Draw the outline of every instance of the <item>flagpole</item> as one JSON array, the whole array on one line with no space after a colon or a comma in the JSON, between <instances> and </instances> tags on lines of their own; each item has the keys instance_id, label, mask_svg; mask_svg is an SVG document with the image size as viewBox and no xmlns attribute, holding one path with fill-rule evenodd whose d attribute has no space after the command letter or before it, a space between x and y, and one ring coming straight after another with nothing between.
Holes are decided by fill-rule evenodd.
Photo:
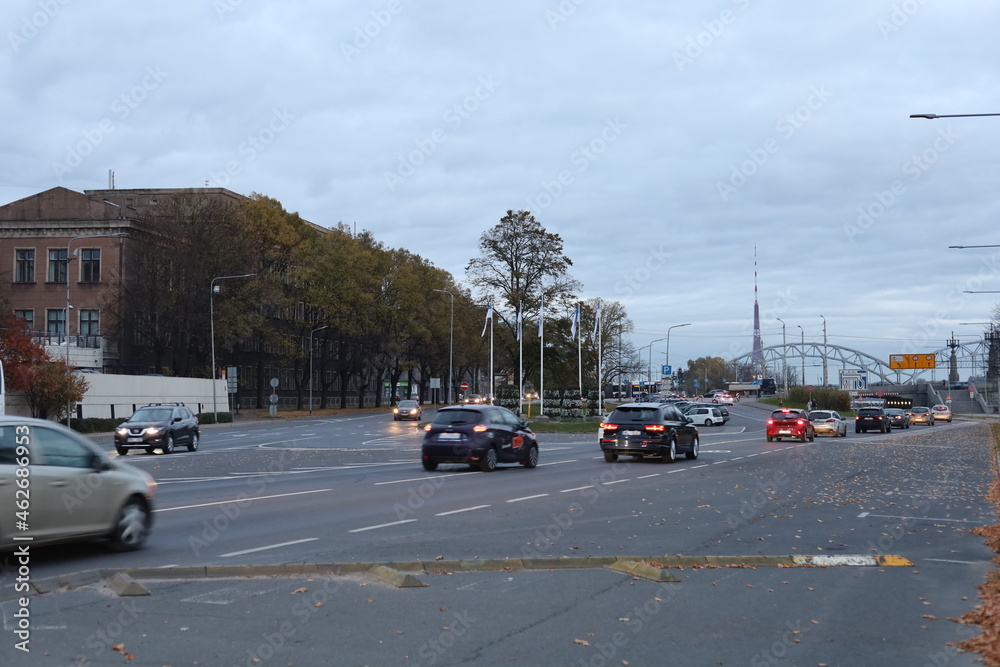
<instances>
[{"instance_id":1,"label":"flagpole","mask_svg":"<svg viewBox=\"0 0 1000 667\"><path fill-rule=\"evenodd\" d=\"M543 294L540 298L538 332L540 343L540 365L539 388L539 397L540 401L539 412L539 416L544 415L544 308L544 297Z\"/></svg>"},{"instance_id":2,"label":"flagpole","mask_svg":"<svg viewBox=\"0 0 1000 667\"><path fill-rule=\"evenodd\" d=\"M495 385L494 362L494 330L493 319L491 316L490 321L490 390L491 388L490 397L490 403L491 405L495 404Z\"/></svg>"},{"instance_id":3,"label":"flagpole","mask_svg":"<svg viewBox=\"0 0 1000 667\"><path fill-rule=\"evenodd\" d=\"M580 305L578 301L577 312L577 327L578 349L578 372L579 392L581 403L581 410L583 405L582 376L582 328L580 320Z\"/></svg>"},{"instance_id":4,"label":"flagpole","mask_svg":"<svg viewBox=\"0 0 1000 667\"><path fill-rule=\"evenodd\" d=\"M597 336L598 352L597 375L598 397L598 414L603 417L604 408L603 397L602 370L602 346L601 323L601 300L598 299L597 313L595 323L595 331Z\"/></svg>"},{"instance_id":5,"label":"flagpole","mask_svg":"<svg viewBox=\"0 0 1000 667\"><path fill-rule=\"evenodd\" d=\"M519 407L518 414L520 415L523 411L524 380L523 375L523 347L522 324L522 305L519 300L517 316L517 336L519 344Z\"/></svg>"}]
</instances>

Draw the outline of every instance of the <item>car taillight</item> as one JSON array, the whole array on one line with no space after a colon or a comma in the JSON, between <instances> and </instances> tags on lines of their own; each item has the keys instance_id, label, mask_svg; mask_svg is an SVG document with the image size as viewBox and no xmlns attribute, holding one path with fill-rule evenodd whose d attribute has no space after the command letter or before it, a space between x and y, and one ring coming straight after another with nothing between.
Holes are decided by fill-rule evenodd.
<instances>
[{"instance_id":1,"label":"car taillight","mask_svg":"<svg viewBox=\"0 0 1000 667\"><path fill-rule=\"evenodd\" d=\"M661 432L665 430L665 425L646 425L645 428L646 431L657 432Z\"/></svg>"},{"instance_id":2,"label":"car taillight","mask_svg":"<svg viewBox=\"0 0 1000 667\"><path fill-rule=\"evenodd\" d=\"M429 423L425 425L424 430L428 432L431 430L431 424Z\"/></svg>"},{"instance_id":3,"label":"car taillight","mask_svg":"<svg viewBox=\"0 0 1000 667\"><path fill-rule=\"evenodd\" d=\"M835 419L831 418L826 420L826 423L835 423Z\"/></svg>"},{"instance_id":4,"label":"car taillight","mask_svg":"<svg viewBox=\"0 0 1000 667\"><path fill-rule=\"evenodd\" d=\"M479 433L484 432L488 430L488 426L480 424L473 427L473 431Z\"/></svg>"},{"instance_id":5,"label":"car taillight","mask_svg":"<svg viewBox=\"0 0 1000 667\"><path fill-rule=\"evenodd\" d=\"M606 423L602 422L601 424L600 422L600 428L608 430L609 429L613 430L618 428L618 425L613 423Z\"/></svg>"},{"instance_id":6,"label":"car taillight","mask_svg":"<svg viewBox=\"0 0 1000 667\"><path fill-rule=\"evenodd\" d=\"M774 424L774 420L772 419L768 419L767 423L768 425L772 425Z\"/></svg>"},{"instance_id":7,"label":"car taillight","mask_svg":"<svg viewBox=\"0 0 1000 667\"><path fill-rule=\"evenodd\" d=\"M805 420L801 419L797 419L796 421L797 425L803 425L805 424Z\"/></svg>"}]
</instances>

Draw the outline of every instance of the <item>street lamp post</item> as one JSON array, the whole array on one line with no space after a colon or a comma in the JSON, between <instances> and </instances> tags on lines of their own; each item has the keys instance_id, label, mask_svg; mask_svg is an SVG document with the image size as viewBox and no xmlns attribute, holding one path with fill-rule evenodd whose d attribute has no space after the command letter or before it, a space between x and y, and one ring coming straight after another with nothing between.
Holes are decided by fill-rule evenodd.
<instances>
[{"instance_id":1,"label":"street lamp post","mask_svg":"<svg viewBox=\"0 0 1000 667\"><path fill-rule=\"evenodd\" d=\"M783 363L782 367L783 387L783 392L787 395L788 391L787 374L787 363L786 332L786 323L780 318L775 318L782 323L782 359Z\"/></svg>"},{"instance_id":2,"label":"street lamp post","mask_svg":"<svg viewBox=\"0 0 1000 667\"><path fill-rule=\"evenodd\" d=\"M647 393L652 393L653 382L652 377L652 363L651 365L652 348L653 344L660 341L667 340L667 337L653 340L649 345L648 373L649 389L650 391Z\"/></svg>"},{"instance_id":3,"label":"street lamp post","mask_svg":"<svg viewBox=\"0 0 1000 667\"><path fill-rule=\"evenodd\" d=\"M247 274L216 277L211 280L210 285L210 325L211 347L211 373L213 400L213 423L217 423L217 400L216 379L217 375L215 351L214 322L214 295L219 289L215 283L222 280L252 277L256 275L255 273Z\"/></svg>"},{"instance_id":4,"label":"street lamp post","mask_svg":"<svg viewBox=\"0 0 1000 667\"><path fill-rule=\"evenodd\" d=\"M72 307L70 304L70 283L71 285L69 264L71 259L71 246L74 241L82 239L103 238L115 238L128 236L123 232L116 233L96 234L75 236L70 239L67 244L66 271L66 304L64 314L64 323L66 338L66 363L68 368L72 368L70 354L71 345L70 340L69 312ZM68 399L67 408L67 428L71 423L71 403Z\"/></svg>"},{"instance_id":5,"label":"street lamp post","mask_svg":"<svg viewBox=\"0 0 1000 667\"><path fill-rule=\"evenodd\" d=\"M944 115L932 114L912 114L908 117L913 118L936 119L942 118L967 117L1000 116L1000 113L984 113L980 114L948 114Z\"/></svg>"},{"instance_id":6,"label":"street lamp post","mask_svg":"<svg viewBox=\"0 0 1000 667\"><path fill-rule=\"evenodd\" d=\"M804 328L800 325L795 325L800 329L801 337L800 349L801 363L801 368L802 386L806 387L805 366L804 336Z\"/></svg>"},{"instance_id":7,"label":"street lamp post","mask_svg":"<svg viewBox=\"0 0 1000 667\"><path fill-rule=\"evenodd\" d=\"M309 408L308 412L312 415L313 401L313 335L315 332L329 328L329 325L326 325L310 330L309 343L309 349L310 353L309 362Z\"/></svg>"},{"instance_id":8,"label":"street lamp post","mask_svg":"<svg viewBox=\"0 0 1000 667\"><path fill-rule=\"evenodd\" d=\"M828 358L827 335L827 325L825 316L819 315L823 320L823 338L824 342L823 357L823 386L826 387L828 383Z\"/></svg>"},{"instance_id":9,"label":"street lamp post","mask_svg":"<svg viewBox=\"0 0 1000 667\"><path fill-rule=\"evenodd\" d=\"M666 339L665 361L665 365L670 366L669 357L670 333L673 328L677 328L691 325L691 323L685 323L683 324L675 325L668 327L668 331ZM673 378L674 376L671 368L671 390L673 387Z\"/></svg>"},{"instance_id":10,"label":"street lamp post","mask_svg":"<svg viewBox=\"0 0 1000 667\"><path fill-rule=\"evenodd\" d=\"M453 393L453 352L454 330L454 296L450 291L434 288L433 291L448 294L450 298L451 304L450 336L449 357L448 395L448 403L455 403Z\"/></svg>"}]
</instances>

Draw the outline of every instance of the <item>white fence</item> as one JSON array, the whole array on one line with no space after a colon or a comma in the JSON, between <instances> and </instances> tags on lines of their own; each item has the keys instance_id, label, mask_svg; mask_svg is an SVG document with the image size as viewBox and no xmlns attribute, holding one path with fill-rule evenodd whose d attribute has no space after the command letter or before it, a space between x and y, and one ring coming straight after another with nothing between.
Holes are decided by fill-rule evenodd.
<instances>
[{"instance_id":1,"label":"white fence","mask_svg":"<svg viewBox=\"0 0 1000 667\"><path fill-rule=\"evenodd\" d=\"M197 413L213 411L212 379L92 374L80 374L87 382L89 387L83 399L74 407L73 418L116 418L124 420L131 416L135 408L151 403L162 402L182 402ZM9 394L7 398L7 413L29 417L30 413L21 395ZM227 412L229 408L226 379L217 379L215 389L217 406L214 411Z\"/></svg>"}]
</instances>

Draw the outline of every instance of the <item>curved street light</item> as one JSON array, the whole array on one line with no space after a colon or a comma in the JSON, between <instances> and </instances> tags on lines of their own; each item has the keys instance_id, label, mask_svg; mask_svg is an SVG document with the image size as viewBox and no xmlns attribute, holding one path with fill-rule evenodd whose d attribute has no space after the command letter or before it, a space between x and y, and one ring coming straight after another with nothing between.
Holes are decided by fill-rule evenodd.
<instances>
[{"instance_id":1,"label":"curved street light","mask_svg":"<svg viewBox=\"0 0 1000 667\"><path fill-rule=\"evenodd\" d=\"M451 291L440 289L432 288L432 291L448 294L451 301L450 341L449 352L449 362L448 393L446 402L451 403L458 401L453 399L453 387L454 383L453 370L454 316L454 296Z\"/></svg>"},{"instance_id":2,"label":"curved street light","mask_svg":"<svg viewBox=\"0 0 1000 667\"><path fill-rule=\"evenodd\" d=\"M942 118L967 117L1000 116L1000 113L984 113L980 114L947 114L943 115L933 114L912 114L908 117L912 118L935 119Z\"/></svg>"},{"instance_id":3,"label":"curved street light","mask_svg":"<svg viewBox=\"0 0 1000 667\"><path fill-rule=\"evenodd\" d=\"M665 365L670 366L669 357L670 337L670 333L673 328L677 328L681 327L690 326L692 323L685 323L683 324L673 325L668 327L668 331L666 339L665 361ZM673 378L675 375L671 374L671 390L673 387Z\"/></svg>"},{"instance_id":4,"label":"curved street light","mask_svg":"<svg viewBox=\"0 0 1000 667\"><path fill-rule=\"evenodd\" d=\"M325 325L311 330L309 338L309 348L310 352L309 365L309 414L312 415L313 403L313 333L329 328L330 325Z\"/></svg>"},{"instance_id":5,"label":"curved street light","mask_svg":"<svg viewBox=\"0 0 1000 667\"><path fill-rule=\"evenodd\" d=\"M218 289L215 283L222 280L253 277L255 273L248 274L216 277L211 280L210 285L210 323L212 375L213 409L213 423L217 423L217 401L216 378L217 374L215 356L214 319L214 295Z\"/></svg>"}]
</instances>

